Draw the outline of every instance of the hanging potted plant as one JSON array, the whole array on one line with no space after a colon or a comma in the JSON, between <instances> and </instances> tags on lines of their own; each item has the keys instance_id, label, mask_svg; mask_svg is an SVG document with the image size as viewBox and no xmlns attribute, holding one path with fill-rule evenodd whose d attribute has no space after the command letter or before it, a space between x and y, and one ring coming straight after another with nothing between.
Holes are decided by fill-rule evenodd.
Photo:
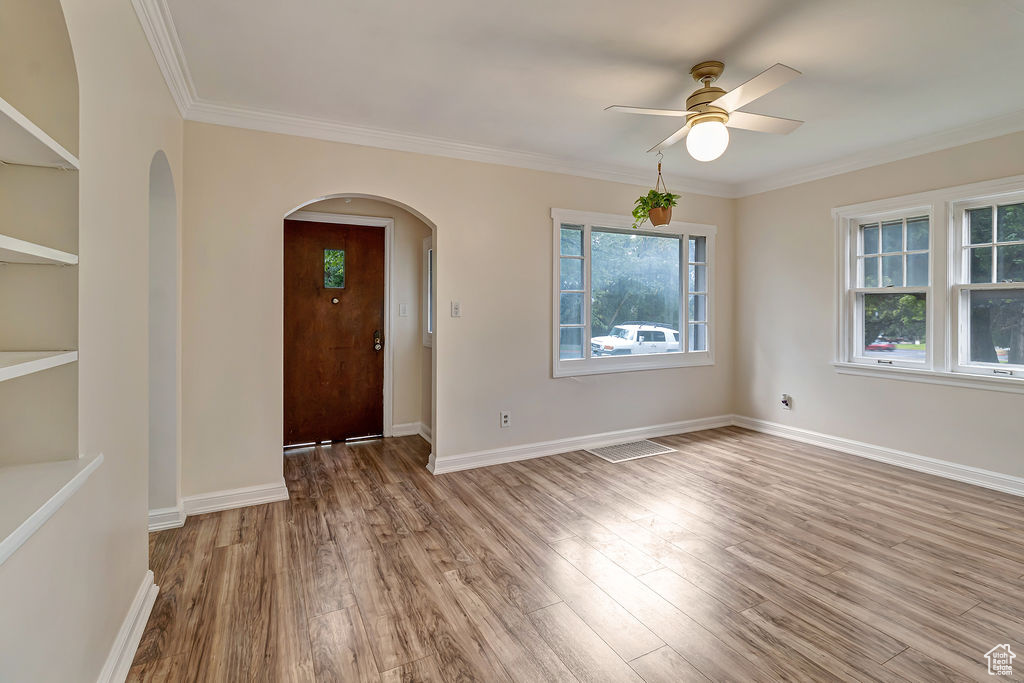
<instances>
[{"instance_id":1,"label":"hanging potted plant","mask_svg":"<svg viewBox=\"0 0 1024 683\"><path fill-rule=\"evenodd\" d=\"M658 166L658 175L655 188L649 191L647 195L641 196L636 200L632 213L635 221L632 227L635 229L639 227L649 219L654 227L667 225L671 221L672 213L672 207L676 206L680 195L669 192L664 182L661 171L661 162Z\"/></svg>"}]
</instances>

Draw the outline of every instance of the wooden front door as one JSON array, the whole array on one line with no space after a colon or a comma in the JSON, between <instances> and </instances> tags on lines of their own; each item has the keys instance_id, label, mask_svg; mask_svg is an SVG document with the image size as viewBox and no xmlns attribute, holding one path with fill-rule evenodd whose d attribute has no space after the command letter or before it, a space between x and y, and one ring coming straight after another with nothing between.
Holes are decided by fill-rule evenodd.
<instances>
[{"instance_id":1,"label":"wooden front door","mask_svg":"<svg viewBox=\"0 0 1024 683\"><path fill-rule=\"evenodd\" d=\"M383 434L383 415L385 242L383 228L288 220L284 220L284 444L289 445L319 441L334 441Z\"/></svg>"}]
</instances>

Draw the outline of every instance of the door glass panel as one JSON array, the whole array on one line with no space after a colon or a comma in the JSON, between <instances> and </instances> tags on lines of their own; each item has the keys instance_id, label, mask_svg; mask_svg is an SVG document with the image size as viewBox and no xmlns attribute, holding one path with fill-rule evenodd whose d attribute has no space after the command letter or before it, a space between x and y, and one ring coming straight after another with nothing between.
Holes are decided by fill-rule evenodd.
<instances>
[{"instance_id":1,"label":"door glass panel","mask_svg":"<svg viewBox=\"0 0 1024 683\"><path fill-rule=\"evenodd\" d=\"M344 250L328 249L324 249L324 288L345 288L345 254Z\"/></svg>"}]
</instances>

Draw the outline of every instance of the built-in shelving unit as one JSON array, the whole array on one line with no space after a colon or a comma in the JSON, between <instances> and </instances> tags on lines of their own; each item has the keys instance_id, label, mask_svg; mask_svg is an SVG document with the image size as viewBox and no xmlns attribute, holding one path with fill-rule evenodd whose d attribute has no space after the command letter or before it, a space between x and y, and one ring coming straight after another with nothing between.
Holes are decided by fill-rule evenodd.
<instances>
[{"instance_id":1,"label":"built-in shelving unit","mask_svg":"<svg viewBox=\"0 0 1024 683\"><path fill-rule=\"evenodd\" d=\"M78 88L71 46L57 0L19 4L29 31L9 12L0 28L0 41L21 59L0 61L0 184L0 563L4 562L68 500L103 461L102 454L80 457L78 439L78 242L78 159L73 151L78 145Z\"/></svg>"},{"instance_id":2,"label":"built-in shelving unit","mask_svg":"<svg viewBox=\"0 0 1024 683\"><path fill-rule=\"evenodd\" d=\"M72 169L78 170L79 166L78 159L4 99L0 96L0 149L4 163Z\"/></svg>"},{"instance_id":3,"label":"built-in shelving unit","mask_svg":"<svg viewBox=\"0 0 1024 683\"><path fill-rule=\"evenodd\" d=\"M77 255L47 247L5 235L0 234L0 263L8 263L46 265L78 265Z\"/></svg>"}]
</instances>

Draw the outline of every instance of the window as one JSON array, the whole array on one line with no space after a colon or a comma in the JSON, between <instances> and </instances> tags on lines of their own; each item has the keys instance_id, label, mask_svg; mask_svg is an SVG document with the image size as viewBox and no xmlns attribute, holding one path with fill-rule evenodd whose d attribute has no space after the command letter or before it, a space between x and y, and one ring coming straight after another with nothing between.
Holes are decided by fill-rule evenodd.
<instances>
[{"instance_id":1,"label":"window","mask_svg":"<svg viewBox=\"0 0 1024 683\"><path fill-rule=\"evenodd\" d=\"M856 374L886 374L895 377L1024 393L1024 176L1009 178L834 209L838 232L837 273L839 283L837 307L836 366L839 371Z\"/></svg>"},{"instance_id":2,"label":"window","mask_svg":"<svg viewBox=\"0 0 1024 683\"><path fill-rule=\"evenodd\" d=\"M959 203L954 207L953 222L960 254L955 269L958 275L954 294L961 324L958 366L960 371L1007 376L1024 375L1024 202L1020 196L1004 201L979 201Z\"/></svg>"},{"instance_id":3,"label":"window","mask_svg":"<svg viewBox=\"0 0 1024 683\"><path fill-rule=\"evenodd\" d=\"M345 288L345 254L344 250L328 249L324 249L324 288Z\"/></svg>"},{"instance_id":4,"label":"window","mask_svg":"<svg viewBox=\"0 0 1024 683\"><path fill-rule=\"evenodd\" d=\"M909 215L875 219L859 219L851 222L851 240L855 245L856 264L851 273L850 293L854 318L854 337L851 349L854 361L886 365L923 366L927 361L927 308L929 284L930 215Z\"/></svg>"},{"instance_id":5,"label":"window","mask_svg":"<svg viewBox=\"0 0 1024 683\"><path fill-rule=\"evenodd\" d=\"M432 347L433 335L435 322L434 299L434 261L433 238L428 237L423 240L423 277L421 290L422 294L422 326L423 346Z\"/></svg>"},{"instance_id":6,"label":"window","mask_svg":"<svg viewBox=\"0 0 1024 683\"><path fill-rule=\"evenodd\" d=\"M710 345L712 338L710 271L715 227L677 222L659 229L633 230L631 217L557 210L552 211L554 234L553 366L555 376L604 373L713 363Z\"/></svg>"}]
</instances>

